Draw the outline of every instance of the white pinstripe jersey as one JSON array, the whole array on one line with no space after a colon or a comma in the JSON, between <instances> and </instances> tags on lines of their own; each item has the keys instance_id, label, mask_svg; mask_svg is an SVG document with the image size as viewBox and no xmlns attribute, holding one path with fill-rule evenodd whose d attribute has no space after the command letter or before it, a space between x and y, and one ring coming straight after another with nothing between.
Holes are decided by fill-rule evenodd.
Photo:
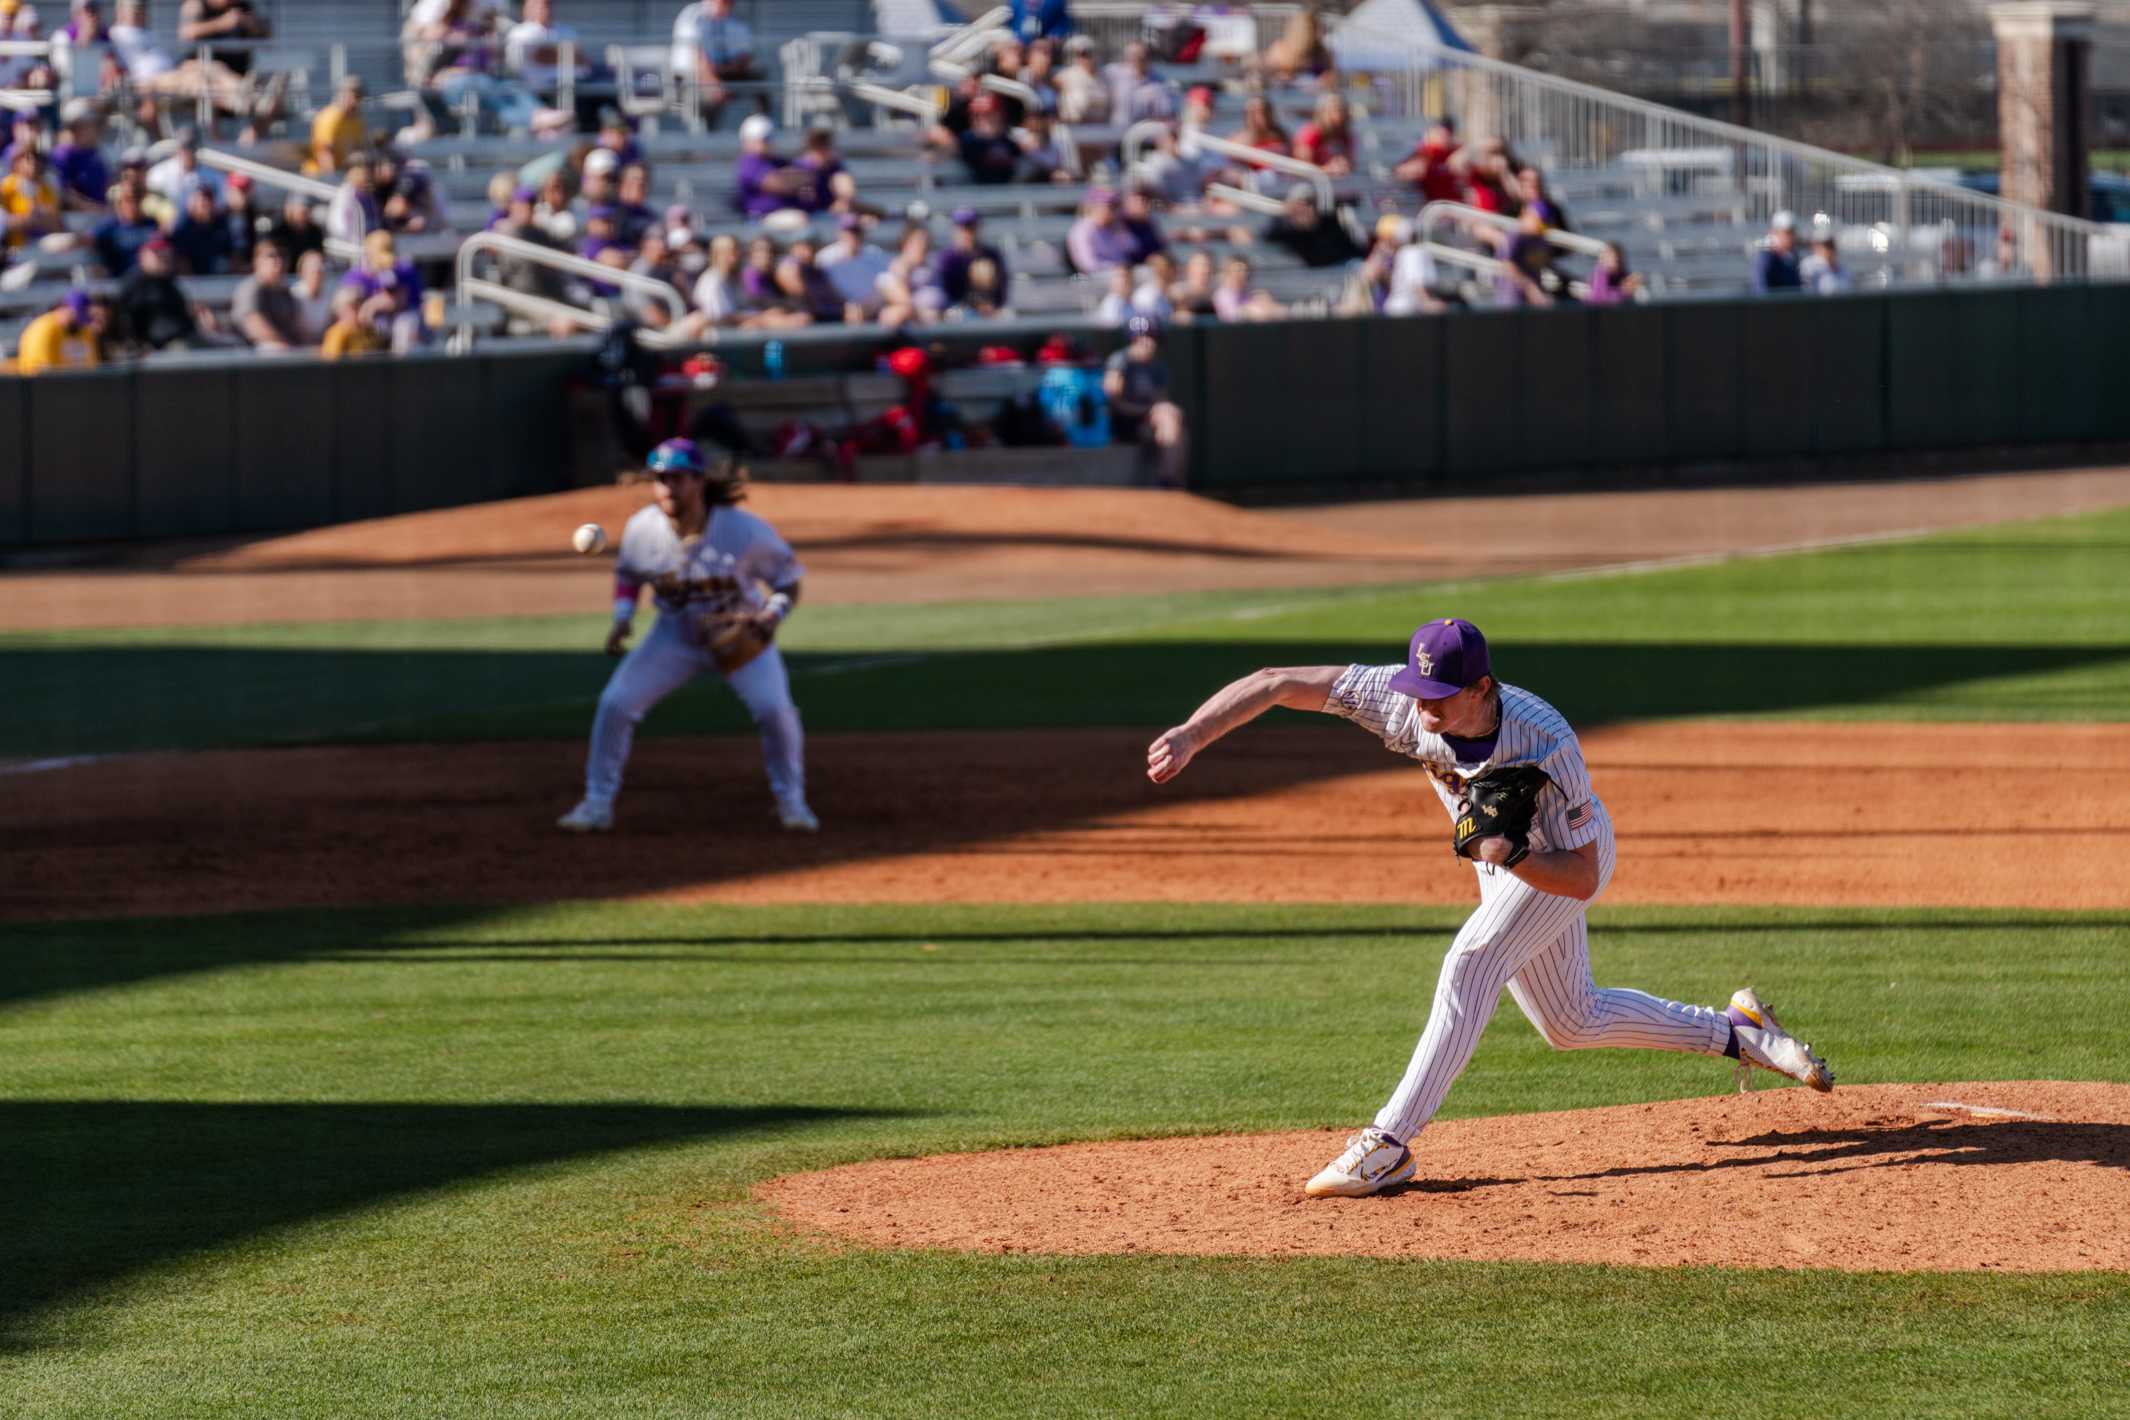
<instances>
[{"instance_id":1,"label":"white pinstripe jersey","mask_svg":"<svg viewBox=\"0 0 2130 1420\"><path fill-rule=\"evenodd\" d=\"M1576 736L1564 717L1548 703L1520 687L1499 685L1501 720L1492 754L1478 762L1460 761L1454 747L1443 737L1420 729L1418 701L1389 687L1401 665L1364 666L1350 665L1331 689L1324 710L1350 720L1377 735L1389 749L1421 763L1453 823L1462 815L1465 783L1488 768L1536 764L1552 781L1539 795L1531 840L1533 849L1575 849L1597 840L1607 818L1592 788Z\"/></svg>"}]
</instances>

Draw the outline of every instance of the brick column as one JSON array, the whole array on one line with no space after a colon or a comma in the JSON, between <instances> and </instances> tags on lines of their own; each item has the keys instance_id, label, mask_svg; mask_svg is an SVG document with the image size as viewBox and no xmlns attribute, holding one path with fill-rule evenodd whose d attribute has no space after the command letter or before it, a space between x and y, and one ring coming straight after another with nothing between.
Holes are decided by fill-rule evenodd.
<instances>
[{"instance_id":1,"label":"brick column","mask_svg":"<svg viewBox=\"0 0 2130 1420\"><path fill-rule=\"evenodd\" d=\"M2091 4L2036 0L1992 5L1989 12L1996 38L2001 152L2000 195L2010 201L2076 216L2087 215L2087 158L2092 122L2089 74L2094 11Z\"/></svg>"},{"instance_id":2,"label":"brick column","mask_svg":"<svg viewBox=\"0 0 2130 1420\"><path fill-rule=\"evenodd\" d=\"M1486 58L1519 64L1542 43L1542 28L1549 12L1544 6L1484 4L1458 8L1450 12L1452 22L1473 49ZM1459 137L1465 140L1504 135L1500 85L1482 71L1467 69L1457 73Z\"/></svg>"}]
</instances>

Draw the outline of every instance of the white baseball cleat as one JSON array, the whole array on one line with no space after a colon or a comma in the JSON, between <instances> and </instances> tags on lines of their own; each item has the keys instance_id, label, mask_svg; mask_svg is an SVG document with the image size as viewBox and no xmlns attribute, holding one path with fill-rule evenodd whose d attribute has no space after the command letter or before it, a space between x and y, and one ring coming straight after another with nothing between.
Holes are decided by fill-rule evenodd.
<instances>
[{"instance_id":1,"label":"white baseball cleat","mask_svg":"<svg viewBox=\"0 0 2130 1420\"><path fill-rule=\"evenodd\" d=\"M606 832L613 827L613 815L611 806L599 804L587 798L566 814L557 820L557 827L566 831L581 833Z\"/></svg>"},{"instance_id":2,"label":"white baseball cleat","mask_svg":"<svg viewBox=\"0 0 2130 1420\"><path fill-rule=\"evenodd\" d=\"M1831 1068L1805 1044L1789 1034L1749 986L1733 993L1726 1014L1737 1037L1740 1061L1792 1078L1819 1092L1831 1092L1835 1082Z\"/></svg>"},{"instance_id":3,"label":"white baseball cleat","mask_svg":"<svg viewBox=\"0 0 2130 1420\"><path fill-rule=\"evenodd\" d=\"M1351 1137L1343 1154L1309 1181L1304 1190L1308 1197L1346 1196L1353 1197L1366 1196L1412 1179L1417 1166L1408 1148L1378 1128L1370 1127Z\"/></svg>"},{"instance_id":4,"label":"white baseball cleat","mask_svg":"<svg viewBox=\"0 0 2130 1420\"><path fill-rule=\"evenodd\" d=\"M802 800L779 804L774 812L784 830L799 832L817 832L820 828L820 820Z\"/></svg>"}]
</instances>

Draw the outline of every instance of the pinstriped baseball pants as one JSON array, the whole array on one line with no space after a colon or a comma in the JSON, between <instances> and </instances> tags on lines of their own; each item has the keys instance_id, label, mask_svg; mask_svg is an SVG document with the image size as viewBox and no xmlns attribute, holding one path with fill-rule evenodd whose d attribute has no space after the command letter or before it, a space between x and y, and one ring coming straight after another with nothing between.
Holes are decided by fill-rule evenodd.
<instances>
[{"instance_id":1,"label":"pinstriped baseball pants","mask_svg":"<svg viewBox=\"0 0 2130 1420\"><path fill-rule=\"evenodd\" d=\"M1408 1143L1433 1117L1475 1049L1505 986L1525 1015L1555 1049L1623 1047L1721 1055L1729 1041L1729 1027L1722 1012L1659 998L1636 990L1595 987L1588 959L1587 902L1537 891L1505 870L1480 868L1481 903L1460 930L1444 961L1429 1017L1402 1081L1373 1122L1379 1128ZM1600 894L1614 868L1614 841L1609 819L1601 819L1599 844Z\"/></svg>"}]
</instances>

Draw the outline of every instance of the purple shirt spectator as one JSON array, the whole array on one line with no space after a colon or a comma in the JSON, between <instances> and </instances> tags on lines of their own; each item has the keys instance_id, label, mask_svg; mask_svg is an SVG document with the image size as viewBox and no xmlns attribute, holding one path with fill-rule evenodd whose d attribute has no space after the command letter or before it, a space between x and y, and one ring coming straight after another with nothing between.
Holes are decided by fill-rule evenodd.
<instances>
[{"instance_id":1,"label":"purple shirt spectator","mask_svg":"<svg viewBox=\"0 0 2130 1420\"><path fill-rule=\"evenodd\" d=\"M766 178L788 166L783 160L766 153L746 153L737 158L735 204L742 214L751 217L760 217L793 205L783 194L767 190L764 185Z\"/></svg>"},{"instance_id":2,"label":"purple shirt spectator","mask_svg":"<svg viewBox=\"0 0 2130 1420\"><path fill-rule=\"evenodd\" d=\"M52 171L66 189L101 206L105 202L112 180L109 167L97 146L62 142L53 148L50 155Z\"/></svg>"},{"instance_id":3,"label":"purple shirt spectator","mask_svg":"<svg viewBox=\"0 0 2130 1420\"><path fill-rule=\"evenodd\" d=\"M383 292L405 292L405 305L410 307L420 302L423 286L418 271L411 263L400 262L383 271L361 268L350 270L339 283L342 287L358 290L364 300Z\"/></svg>"}]
</instances>

